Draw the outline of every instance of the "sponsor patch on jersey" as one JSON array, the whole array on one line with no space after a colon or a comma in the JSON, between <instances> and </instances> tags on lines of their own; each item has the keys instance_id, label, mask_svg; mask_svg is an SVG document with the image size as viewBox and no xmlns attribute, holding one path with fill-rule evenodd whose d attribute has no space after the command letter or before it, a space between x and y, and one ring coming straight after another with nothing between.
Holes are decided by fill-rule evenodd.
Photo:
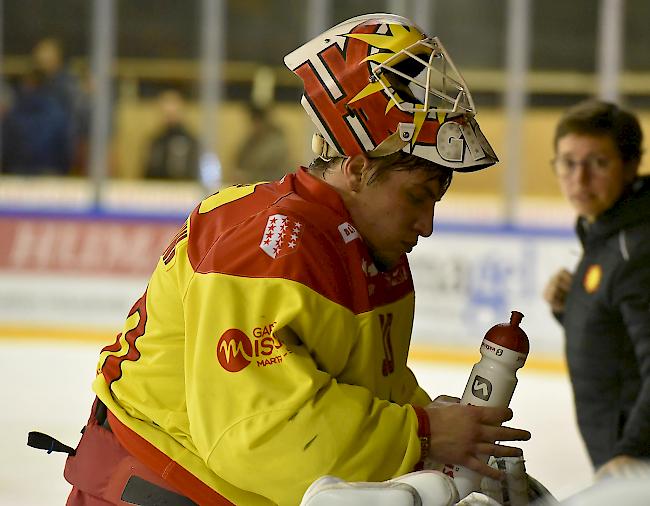
<instances>
[{"instance_id":1,"label":"sponsor patch on jersey","mask_svg":"<svg viewBox=\"0 0 650 506\"><path fill-rule=\"evenodd\" d=\"M274 214L269 217L260 244L260 248L268 255L274 259L291 253L297 250L299 245L302 224L294 219L281 214Z\"/></svg>"},{"instance_id":2,"label":"sponsor patch on jersey","mask_svg":"<svg viewBox=\"0 0 650 506\"><path fill-rule=\"evenodd\" d=\"M594 293L598 289L602 276L602 269L600 265L594 264L589 267L586 272L583 281L583 285L587 293Z\"/></svg>"},{"instance_id":3,"label":"sponsor patch on jersey","mask_svg":"<svg viewBox=\"0 0 650 506\"><path fill-rule=\"evenodd\" d=\"M238 329L228 329L220 338L217 344L216 355L221 366L227 371L232 372L236 372L240 371L249 365L252 359L253 354L251 341L245 333Z\"/></svg>"},{"instance_id":4,"label":"sponsor patch on jersey","mask_svg":"<svg viewBox=\"0 0 650 506\"><path fill-rule=\"evenodd\" d=\"M355 227L348 222L344 222L337 227L343 239L346 244L360 237Z\"/></svg>"},{"instance_id":5,"label":"sponsor patch on jersey","mask_svg":"<svg viewBox=\"0 0 650 506\"><path fill-rule=\"evenodd\" d=\"M286 356L290 353L283 342L272 333L277 322L271 322L256 327L248 334L239 329L233 328L226 330L219 338L216 348L216 358L223 369L228 372L235 373L240 371L252 364L258 367L267 367L273 365L282 364Z\"/></svg>"}]
</instances>

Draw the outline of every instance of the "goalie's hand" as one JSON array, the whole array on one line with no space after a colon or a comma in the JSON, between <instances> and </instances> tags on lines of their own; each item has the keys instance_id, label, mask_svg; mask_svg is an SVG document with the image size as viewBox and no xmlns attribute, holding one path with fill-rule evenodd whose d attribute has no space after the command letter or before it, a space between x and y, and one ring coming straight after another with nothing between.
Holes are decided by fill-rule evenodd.
<instances>
[{"instance_id":1,"label":"goalie's hand","mask_svg":"<svg viewBox=\"0 0 650 506\"><path fill-rule=\"evenodd\" d=\"M524 430L500 426L512 418L512 412L509 408L472 406L446 402L433 402L424 408L429 418L431 434L429 455L431 459L441 463L461 465L483 475L498 479L503 478L503 473L483 462L480 456L511 457L522 456L522 451L518 448L497 444L496 441L517 441L530 439L530 433Z\"/></svg>"}]
</instances>

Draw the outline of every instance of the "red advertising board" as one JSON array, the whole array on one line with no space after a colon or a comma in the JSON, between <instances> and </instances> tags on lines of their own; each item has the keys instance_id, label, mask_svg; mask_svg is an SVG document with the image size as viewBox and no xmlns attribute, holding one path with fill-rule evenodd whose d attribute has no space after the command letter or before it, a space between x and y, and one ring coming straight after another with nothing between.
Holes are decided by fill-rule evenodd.
<instances>
[{"instance_id":1,"label":"red advertising board","mask_svg":"<svg viewBox=\"0 0 650 506\"><path fill-rule=\"evenodd\" d=\"M66 218L0 217L0 271L63 274L147 276L152 272L160 256L183 223L125 220L98 220Z\"/></svg>"}]
</instances>

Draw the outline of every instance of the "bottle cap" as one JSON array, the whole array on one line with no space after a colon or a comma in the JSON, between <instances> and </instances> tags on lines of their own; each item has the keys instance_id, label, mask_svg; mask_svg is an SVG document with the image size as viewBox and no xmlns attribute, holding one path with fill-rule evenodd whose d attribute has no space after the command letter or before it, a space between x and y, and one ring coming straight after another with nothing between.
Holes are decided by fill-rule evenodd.
<instances>
[{"instance_id":1,"label":"bottle cap","mask_svg":"<svg viewBox=\"0 0 650 506\"><path fill-rule=\"evenodd\" d=\"M524 331L518 326L524 315L517 311L511 311L510 323L501 323L494 326L486 333L484 339L500 346L519 353L528 354L529 350L529 342L528 337Z\"/></svg>"}]
</instances>

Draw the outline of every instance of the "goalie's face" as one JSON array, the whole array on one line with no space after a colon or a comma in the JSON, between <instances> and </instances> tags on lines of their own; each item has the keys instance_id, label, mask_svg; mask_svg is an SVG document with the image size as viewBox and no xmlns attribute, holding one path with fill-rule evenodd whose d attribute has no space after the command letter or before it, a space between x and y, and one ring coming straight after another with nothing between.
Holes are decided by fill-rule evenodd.
<instances>
[{"instance_id":1,"label":"goalie's face","mask_svg":"<svg viewBox=\"0 0 650 506\"><path fill-rule=\"evenodd\" d=\"M394 167L372 177L376 169L372 168L361 173L358 188L349 194L346 203L358 231L368 246L378 268L386 270L394 266L403 254L411 252L420 237L427 237L432 234L435 207L445 193L447 184L445 178L440 173L423 168L409 169Z\"/></svg>"}]
</instances>

